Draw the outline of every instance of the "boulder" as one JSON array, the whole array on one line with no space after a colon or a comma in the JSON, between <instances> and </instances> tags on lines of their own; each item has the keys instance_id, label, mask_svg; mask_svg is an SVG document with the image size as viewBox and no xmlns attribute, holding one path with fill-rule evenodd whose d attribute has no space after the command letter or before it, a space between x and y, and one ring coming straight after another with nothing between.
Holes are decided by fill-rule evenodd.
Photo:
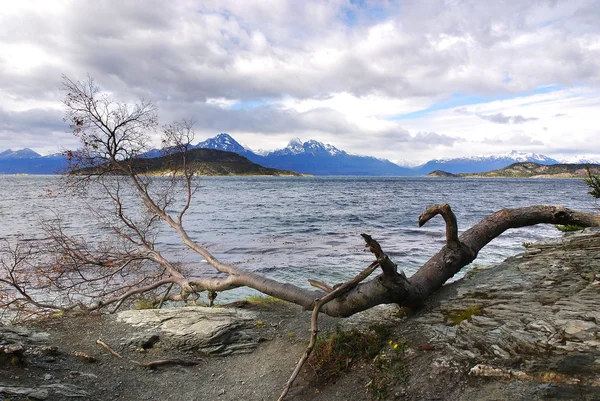
<instances>
[{"instance_id":1,"label":"boulder","mask_svg":"<svg viewBox=\"0 0 600 401\"><path fill-rule=\"evenodd\" d=\"M133 310L120 312L117 317L118 320L144 330L139 338L150 337L158 334L163 343L181 350L193 350L208 354L227 355L237 353L245 353L252 352L258 344L258 334L256 330L257 314L251 311L235 309L199 307L188 307L161 309Z\"/></svg>"}]
</instances>

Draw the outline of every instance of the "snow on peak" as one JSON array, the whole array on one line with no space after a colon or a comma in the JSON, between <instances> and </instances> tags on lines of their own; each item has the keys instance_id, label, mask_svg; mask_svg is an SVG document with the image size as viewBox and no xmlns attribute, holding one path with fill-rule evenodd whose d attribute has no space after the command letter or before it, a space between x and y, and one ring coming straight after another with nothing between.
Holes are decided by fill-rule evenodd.
<instances>
[{"instance_id":1,"label":"snow on peak","mask_svg":"<svg viewBox=\"0 0 600 401\"><path fill-rule=\"evenodd\" d=\"M498 158L505 158L514 160L517 162L543 162L552 161L554 160L546 156L534 153L528 152L530 153L521 152L514 150L506 154L501 154L489 156L487 157Z\"/></svg>"},{"instance_id":2,"label":"snow on peak","mask_svg":"<svg viewBox=\"0 0 600 401\"><path fill-rule=\"evenodd\" d=\"M600 160L590 156L586 155L576 155L565 159L561 159L562 164L563 163L572 164L600 164Z\"/></svg>"},{"instance_id":3,"label":"snow on peak","mask_svg":"<svg viewBox=\"0 0 600 401\"><path fill-rule=\"evenodd\" d=\"M325 144L325 148L328 153L332 155L342 154L345 153L345 152L329 144Z\"/></svg>"},{"instance_id":4,"label":"snow on peak","mask_svg":"<svg viewBox=\"0 0 600 401\"><path fill-rule=\"evenodd\" d=\"M298 138L293 138L288 144L288 146L284 149L286 150L291 154L299 154L304 152L303 144L301 140Z\"/></svg>"},{"instance_id":5,"label":"snow on peak","mask_svg":"<svg viewBox=\"0 0 600 401\"><path fill-rule=\"evenodd\" d=\"M204 148L215 149L224 151L228 151L238 153L246 151L247 149L241 145L227 133L221 133L216 136L199 143L194 147L199 148Z\"/></svg>"},{"instance_id":6,"label":"snow on peak","mask_svg":"<svg viewBox=\"0 0 600 401\"><path fill-rule=\"evenodd\" d=\"M314 156L319 155L328 155L335 156L347 153L329 144L325 144L321 142L312 139L305 142L303 142L298 138L294 138L289 143L287 147L283 149L273 151L268 154L283 156L281 155L291 155L310 154Z\"/></svg>"},{"instance_id":7,"label":"snow on peak","mask_svg":"<svg viewBox=\"0 0 600 401\"><path fill-rule=\"evenodd\" d=\"M558 161L544 155L533 153L527 153L514 150L507 153L482 155L458 158L452 158L436 159L432 161L440 163L454 162L458 160L465 162L492 161L495 160L511 160L514 162L535 162L545 164L559 163Z\"/></svg>"},{"instance_id":8,"label":"snow on peak","mask_svg":"<svg viewBox=\"0 0 600 401\"><path fill-rule=\"evenodd\" d=\"M6 151L0 152L0 159L22 159L35 158L42 157L38 153L29 148L25 148L23 149L14 151L11 149L7 149Z\"/></svg>"}]
</instances>

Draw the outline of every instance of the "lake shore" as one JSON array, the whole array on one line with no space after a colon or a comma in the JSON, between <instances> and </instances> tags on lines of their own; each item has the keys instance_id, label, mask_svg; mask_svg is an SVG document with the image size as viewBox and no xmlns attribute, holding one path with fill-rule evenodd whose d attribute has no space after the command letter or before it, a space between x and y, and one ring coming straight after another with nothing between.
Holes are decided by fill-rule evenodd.
<instances>
[{"instance_id":1,"label":"lake shore","mask_svg":"<svg viewBox=\"0 0 600 401\"><path fill-rule=\"evenodd\" d=\"M313 368L308 364L288 395L288 400L362 400L381 399L420 400L427 399L484 400L508 399L515 400L596 400L600 395L600 342L596 334L600 332L600 290L600 231L588 229L584 232L531 245L525 252L490 268L476 270L457 282L447 285L430 299L423 308L408 315L393 306L381 306L346 319L321 318L322 331L333 330L338 322L346 330L383 323L391 329L390 341L407 345L397 362L402 364L405 374L394 379L380 393L373 392L373 381L382 365L377 363L394 350L385 345L375 359L348 361L349 371L327 383L314 376ZM38 399L63 400L68 392L76 399L100 400L275 400L308 342L310 314L295 306L280 302L238 303L220 309L243 311L249 335L257 343L252 352L222 356L176 347L159 333L160 340L146 350L133 340L147 333L142 325L129 323L116 315L74 315L45 320L16 329L24 350L18 361L3 358L0 373L0 393L12 400ZM166 359L193 361L195 366L161 366L151 370L130 361L145 362ZM98 338L124 357L118 359L97 343ZM10 326L0 329L0 341L6 342ZM26 389L37 391L24 396Z\"/></svg>"}]
</instances>

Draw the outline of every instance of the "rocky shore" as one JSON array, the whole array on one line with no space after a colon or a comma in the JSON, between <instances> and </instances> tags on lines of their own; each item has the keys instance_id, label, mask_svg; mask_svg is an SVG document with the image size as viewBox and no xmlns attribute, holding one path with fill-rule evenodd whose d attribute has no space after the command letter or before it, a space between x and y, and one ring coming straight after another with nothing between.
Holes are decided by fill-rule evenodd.
<instances>
[{"instance_id":1,"label":"rocky shore","mask_svg":"<svg viewBox=\"0 0 600 401\"><path fill-rule=\"evenodd\" d=\"M468 273L465 278L446 286L431 298L421 310L410 313L392 306L379 307L343 320L322 317L324 332L340 322L344 329L365 328L374 323L384 324L391 329L390 339L405 344L400 362L403 366L402 380L393 380L384 393L372 391L372 371L383 368L380 362L385 349L372 361L347 361L350 369L342 376L325 383L317 379L308 365L289 395L289 400L369 400L373 399L424 400L600 400L600 231L588 229L581 233L530 245L523 254L508 259L500 264ZM234 306L218 308L189 307L176 309L125 311L117 315L76 315L56 317L24 326L0 326L0 397L9 400L276 400L306 345L309 334L309 313L281 301L262 304L238 303Z\"/></svg>"}]
</instances>

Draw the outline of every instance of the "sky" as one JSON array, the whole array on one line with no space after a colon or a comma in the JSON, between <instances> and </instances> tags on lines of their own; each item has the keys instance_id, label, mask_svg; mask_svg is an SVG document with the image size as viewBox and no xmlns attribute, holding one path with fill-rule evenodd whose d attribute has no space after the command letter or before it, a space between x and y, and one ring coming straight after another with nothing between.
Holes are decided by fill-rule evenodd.
<instances>
[{"instance_id":1,"label":"sky","mask_svg":"<svg viewBox=\"0 0 600 401\"><path fill-rule=\"evenodd\" d=\"M600 161L600 0L498 1L423 0L405 1L335 0L330 1L296 0L171 0L72 0L0 0L0 150L29 147L44 155L79 146L63 119L61 76L83 81L89 73L104 92L117 101L134 103L142 99L151 101L159 110L161 125L185 118L194 118L197 142L225 131L254 150L284 148L292 138L314 139L350 152L388 159L403 164L419 164L431 159L503 153L513 150L538 153L566 161L585 156ZM160 129L150 134L155 145L160 145Z\"/></svg>"}]
</instances>

